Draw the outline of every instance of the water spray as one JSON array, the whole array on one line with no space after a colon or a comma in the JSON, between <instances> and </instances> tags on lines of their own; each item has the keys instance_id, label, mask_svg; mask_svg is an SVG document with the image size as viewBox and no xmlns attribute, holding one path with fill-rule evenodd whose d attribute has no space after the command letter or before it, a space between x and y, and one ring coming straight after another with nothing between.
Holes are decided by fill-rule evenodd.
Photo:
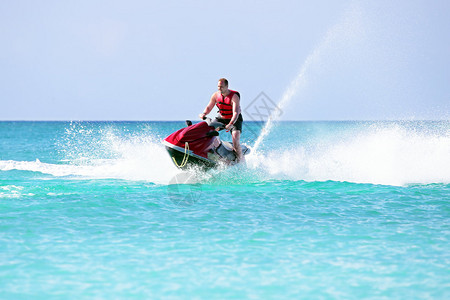
<instances>
[{"instance_id":1,"label":"water spray","mask_svg":"<svg viewBox=\"0 0 450 300\"><path fill-rule=\"evenodd\" d=\"M274 121L278 120L280 116L279 111L283 111L287 105L291 103L294 98L307 84L307 77L308 71L318 64L326 51L332 46L344 40L345 40L347 46L350 40L360 36L362 32L361 17L361 11L358 6L352 5L348 11L344 15L343 19L328 30L323 40L307 58L301 68L298 74L291 82L288 86L277 105L278 109L271 112L263 128L252 149L253 153L256 153L265 137L269 134L273 126Z\"/></svg>"}]
</instances>

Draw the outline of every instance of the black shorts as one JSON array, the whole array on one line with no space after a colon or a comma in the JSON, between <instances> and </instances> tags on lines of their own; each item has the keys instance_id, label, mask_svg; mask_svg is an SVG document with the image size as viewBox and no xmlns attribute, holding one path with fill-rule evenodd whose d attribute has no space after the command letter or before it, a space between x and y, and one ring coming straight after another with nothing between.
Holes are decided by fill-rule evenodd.
<instances>
[{"instance_id":1,"label":"black shorts","mask_svg":"<svg viewBox=\"0 0 450 300\"><path fill-rule=\"evenodd\" d=\"M241 132L242 134L242 129L243 119L242 114L239 114L239 115L232 128L231 129L231 133L233 130L237 130ZM226 119L218 117L216 117L216 120L220 122L225 125L229 124L229 123L231 119Z\"/></svg>"}]
</instances>

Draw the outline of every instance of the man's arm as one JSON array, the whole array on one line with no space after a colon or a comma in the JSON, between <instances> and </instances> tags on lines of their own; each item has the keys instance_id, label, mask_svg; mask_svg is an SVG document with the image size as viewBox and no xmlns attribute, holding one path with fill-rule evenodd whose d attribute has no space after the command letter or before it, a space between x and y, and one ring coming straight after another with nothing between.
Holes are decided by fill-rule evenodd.
<instances>
[{"instance_id":1,"label":"man's arm","mask_svg":"<svg viewBox=\"0 0 450 300\"><path fill-rule=\"evenodd\" d=\"M237 119L240 113L241 113L240 104L240 97L236 94L234 94L232 98L232 105L233 115L229 123L229 124L233 125Z\"/></svg>"},{"instance_id":2,"label":"man's arm","mask_svg":"<svg viewBox=\"0 0 450 300\"><path fill-rule=\"evenodd\" d=\"M200 119L204 119L211 111L214 107L216 102L217 92L213 93L208 104L205 108L203 113L199 114Z\"/></svg>"}]
</instances>

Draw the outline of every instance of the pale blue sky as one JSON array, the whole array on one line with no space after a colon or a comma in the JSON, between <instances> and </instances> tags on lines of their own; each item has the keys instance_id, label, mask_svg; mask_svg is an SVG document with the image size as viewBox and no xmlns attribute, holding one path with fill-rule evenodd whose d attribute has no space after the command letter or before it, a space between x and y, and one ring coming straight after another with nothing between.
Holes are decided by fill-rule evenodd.
<instances>
[{"instance_id":1,"label":"pale blue sky","mask_svg":"<svg viewBox=\"0 0 450 300\"><path fill-rule=\"evenodd\" d=\"M175 120L194 119L204 108L220 77L228 77L231 88L241 91L243 108L262 92L278 103L297 77L297 85L283 110L282 120L429 119L450 119L450 1L329 1L324 0L314 1L149 1L139 0L117 1L48 1L2 0L0 6L0 120Z\"/></svg>"}]
</instances>

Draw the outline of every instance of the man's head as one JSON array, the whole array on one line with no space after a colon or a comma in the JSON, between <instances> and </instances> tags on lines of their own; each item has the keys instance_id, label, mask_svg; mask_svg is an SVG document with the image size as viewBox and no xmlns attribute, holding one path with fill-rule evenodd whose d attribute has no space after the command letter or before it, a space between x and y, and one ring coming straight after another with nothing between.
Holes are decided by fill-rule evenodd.
<instances>
[{"instance_id":1,"label":"man's head","mask_svg":"<svg viewBox=\"0 0 450 300\"><path fill-rule=\"evenodd\" d=\"M218 89L222 95L226 94L228 91L228 80L224 78L220 78L222 79L219 79L218 84Z\"/></svg>"}]
</instances>

